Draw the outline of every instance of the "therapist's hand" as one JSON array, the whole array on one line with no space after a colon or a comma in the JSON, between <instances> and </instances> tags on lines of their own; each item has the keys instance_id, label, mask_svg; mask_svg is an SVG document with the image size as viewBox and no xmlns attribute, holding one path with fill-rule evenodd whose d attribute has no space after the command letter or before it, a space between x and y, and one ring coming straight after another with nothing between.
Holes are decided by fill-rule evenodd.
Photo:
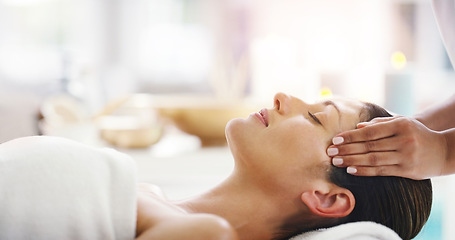
<instances>
[{"instance_id":1,"label":"therapist's hand","mask_svg":"<svg viewBox=\"0 0 455 240\"><path fill-rule=\"evenodd\" d=\"M327 150L328 155L332 157L332 162L335 166L342 167L347 167L348 173L361 176L399 176L418 180L436 176L442 175L444 171L444 167L447 160L447 145L445 137L442 133L431 130L417 120L407 117L391 117L389 118L376 118L369 122L358 124L357 129L344 132L337 135L333 138L333 144Z\"/></svg>"}]
</instances>

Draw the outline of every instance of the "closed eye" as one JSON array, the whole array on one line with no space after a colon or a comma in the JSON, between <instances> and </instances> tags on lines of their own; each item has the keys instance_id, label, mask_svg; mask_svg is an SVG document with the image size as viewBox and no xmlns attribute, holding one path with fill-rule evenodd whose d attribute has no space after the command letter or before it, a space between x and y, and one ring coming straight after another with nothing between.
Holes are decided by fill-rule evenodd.
<instances>
[{"instance_id":1,"label":"closed eye","mask_svg":"<svg viewBox=\"0 0 455 240\"><path fill-rule=\"evenodd\" d=\"M308 115L317 123L322 126L322 123L320 121L315 115L308 111Z\"/></svg>"}]
</instances>

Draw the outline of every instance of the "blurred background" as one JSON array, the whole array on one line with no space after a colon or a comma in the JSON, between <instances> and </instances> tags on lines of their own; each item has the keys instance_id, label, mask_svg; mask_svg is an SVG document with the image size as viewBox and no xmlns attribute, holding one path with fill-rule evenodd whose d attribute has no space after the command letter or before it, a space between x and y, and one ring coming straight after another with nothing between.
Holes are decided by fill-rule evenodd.
<instances>
[{"instance_id":1,"label":"blurred background","mask_svg":"<svg viewBox=\"0 0 455 240\"><path fill-rule=\"evenodd\" d=\"M450 95L455 84L454 73L441 41L429 0L323 0L249 1L231 0L78 0L0 0L0 102L1 123L0 140L29 134L36 130L32 124L38 106L44 98L61 93L67 93L79 100L91 114L96 113L111 101L133 93L168 94L204 94L226 99L252 99L261 101L270 100L276 92L283 91L310 101L317 100L320 94L332 93L377 103L397 113L408 115Z\"/></svg>"},{"instance_id":2,"label":"blurred background","mask_svg":"<svg viewBox=\"0 0 455 240\"><path fill-rule=\"evenodd\" d=\"M159 182L177 197L184 196L177 184L184 175L200 183L214 183L226 175L232 166L228 151L219 138L223 133L225 119L238 115L246 117L248 112L256 111L265 106L271 106L273 95L280 90L311 102L332 95L339 95L377 103L396 113L410 115L450 96L455 88L455 73L443 46L429 0L183 0L0 0L0 142L23 136L42 134L70 137L88 144L114 146L132 155L138 162L142 180ZM425 231L435 239L453 239L453 231L445 227L452 218L442 214L442 207L436 207L434 220ZM189 122L202 122L205 127L214 123L201 120L196 116L220 117L210 133L203 133ZM175 164L207 167L191 173L174 171ZM435 203L443 206L448 197L440 195ZM189 108L204 110L192 115L182 111ZM451 178L441 178L439 184L444 186L449 184ZM212 111L221 108L225 112L233 110L232 115ZM177 160L183 156L193 160L182 163ZM208 160L217 155L223 155L218 162ZM221 128L221 133L215 136L209 135Z\"/></svg>"}]
</instances>

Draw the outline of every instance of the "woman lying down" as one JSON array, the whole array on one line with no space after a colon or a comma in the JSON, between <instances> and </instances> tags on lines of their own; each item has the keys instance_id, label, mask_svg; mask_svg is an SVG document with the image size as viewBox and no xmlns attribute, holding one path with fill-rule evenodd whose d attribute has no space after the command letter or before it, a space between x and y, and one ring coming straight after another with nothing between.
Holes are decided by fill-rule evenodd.
<instances>
[{"instance_id":1,"label":"woman lying down","mask_svg":"<svg viewBox=\"0 0 455 240\"><path fill-rule=\"evenodd\" d=\"M134 162L128 157L116 151L107 149L97 149L67 140L51 137L32 137L14 140L0 145L0 239L179 239L229 240L234 239L251 240L286 239L306 231L358 221L373 221L391 228L403 239L411 239L419 233L429 216L432 200L432 188L430 180L417 181L398 177L360 177L347 174L345 169L340 169L332 166L326 150L335 134L355 127L357 123L381 116L390 116L385 110L375 105L352 100L344 99L308 104L297 98L280 93L274 97L274 108L264 109L245 118L231 120L226 127L226 137L236 164L230 176L217 186L205 193L184 201L171 201L165 198L156 187L143 184L136 186Z\"/></svg>"}]
</instances>

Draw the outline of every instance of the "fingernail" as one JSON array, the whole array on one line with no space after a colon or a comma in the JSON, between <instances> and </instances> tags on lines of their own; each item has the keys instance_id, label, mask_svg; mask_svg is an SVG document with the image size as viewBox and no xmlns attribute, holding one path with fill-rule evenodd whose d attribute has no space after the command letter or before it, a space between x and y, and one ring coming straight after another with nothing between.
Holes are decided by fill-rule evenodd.
<instances>
[{"instance_id":1,"label":"fingernail","mask_svg":"<svg viewBox=\"0 0 455 240\"><path fill-rule=\"evenodd\" d=\"M336 148L328 148L327 153L329 156L334 156L338 154L338 149Z\"/></svg>"},{"instance_id":2,"label":"fingernail","mask_svg":"<svg viewBox=\"0 0 455 240\"><path fill-rule=\"evenodd\" d=\"M357 171L357 169L353 167L347 167L347 173L351 174L355 174Z\"/></svg>"},{"instance_id":3,"label":"fingernail","mask_svg":"<svg viewBox=\"0 0 455 240\"><path fill-rule=\"evenodd\" d=\"M344 142L344 138L342 137L334 137L332 140L333 144L337 145L343 143Z\"/></svg>"},{"instance_id":4,"label":"fingernail","mask_svg":"<svg viewBox=\"0 0 455 240\"><path fill-rule=\"evenodd\" d=\"M343 164L343 159L341 158L333 158L332 161L333 165L339 165Z\"/></svg>"}]
</instances>

